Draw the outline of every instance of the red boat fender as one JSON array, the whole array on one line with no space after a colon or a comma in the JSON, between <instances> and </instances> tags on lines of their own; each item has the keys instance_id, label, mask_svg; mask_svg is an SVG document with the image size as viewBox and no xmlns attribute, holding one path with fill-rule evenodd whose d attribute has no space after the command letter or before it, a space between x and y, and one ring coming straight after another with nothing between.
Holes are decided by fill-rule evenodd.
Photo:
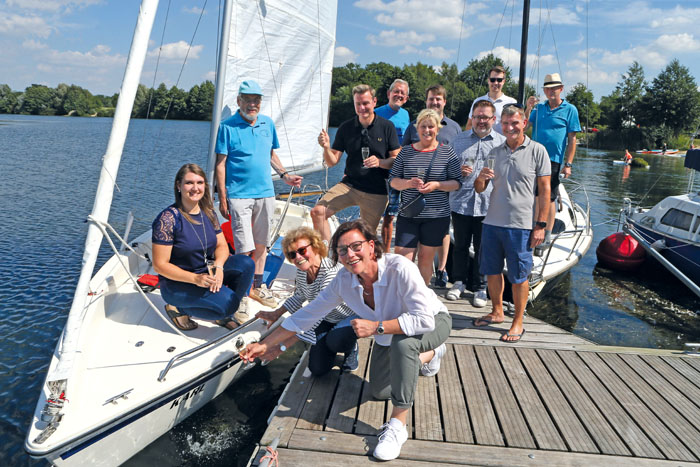
<instances>
[{"instance_id":1,"label":"red boat fender","mask_svg":"<svg viewBox=\"0 0 700 467\"><path fill-rule=\"evenodd\" d=\"M597 259L602 264L613 269L623 271L630 271L636 269L645 261L646 253L643 247L631 236L623 232L618 232L609 236L600 242L596 250Z\"/></svg>"}]
</instances>

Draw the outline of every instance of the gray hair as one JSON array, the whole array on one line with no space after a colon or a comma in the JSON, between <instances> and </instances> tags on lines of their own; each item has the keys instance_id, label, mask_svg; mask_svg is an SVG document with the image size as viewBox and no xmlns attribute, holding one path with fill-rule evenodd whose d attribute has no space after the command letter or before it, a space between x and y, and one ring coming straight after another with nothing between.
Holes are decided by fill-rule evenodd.
<instances>
[{"instance_id":1,"label":"gray hair","mask_svg":"<svg viewBox=\"0 0 700 467\"><path fill-rule=\"evenodd\" d=\"M409 85L407 81L400 79L395 79L392 83L389 88L389 92L393 91L393 90L397 84L402 84L406 86L406 90L407 96L409 93Z\"/></svg>"},{"instance_id":2,"label":"gray hair","mask_svg":"<svg viewBox=\"0 0 700 467\"><path fill-rule=\"evenodd\" d=\"M511 116L516 114L520 114L524 121L526 118L524 109L520 106L512 104L510 105L506 105L502 110L501 116L501 120L507 116Z\"/></svg>"}]
</instances>

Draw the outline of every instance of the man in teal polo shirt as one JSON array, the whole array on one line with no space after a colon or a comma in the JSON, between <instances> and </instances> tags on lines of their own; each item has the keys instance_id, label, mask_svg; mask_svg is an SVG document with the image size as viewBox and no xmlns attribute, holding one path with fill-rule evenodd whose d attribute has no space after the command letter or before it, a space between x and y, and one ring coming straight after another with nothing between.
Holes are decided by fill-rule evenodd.
<instances>
[{"instance_id":1,"label":"man in teal polo shirt","mask_svg":"<svg viewBox=\"0 0 700 467\"><path fill-rule=\"evenodd\" d=\"M231 220L235 248L238 253L251 255L255 262L255 275L250 297L267 306L273 307L277 304L262 283L270 231L270 220L274 211L274 189L270 172L270 165L288 185L299 186L303 177L287 173L275 151L279 144L274 122L267 116L259 114L262 101L263 93L258 83L252 80L241 82L237 99L238 111L220 124L215 150L217 154L216 175L221 214Z\"/></svg>"},{"instance_id":2,"label":"man in teal polo shirt","mask_svg":"<svg viewBox=\"0 0 700 467\"><path fill-rule=\"evenodd\" d=\"M547 101L539 105L537 96L530 96L527 101L526 116L532 129L532 140L539 142L546 148L551 162L551 188L550 195L552 203L550 207L545 234L545 243L551 242L551 233L556 211L554 204L558 194L559 177L560 169L565 178L570 177L572 170L572 164L576 149L576 133L581 131L578 112L575 106L562 98L563 84L558 73L545 75L543 88ZM564 166L561 170L562 162Z\"/></svg>"}]
</instances>

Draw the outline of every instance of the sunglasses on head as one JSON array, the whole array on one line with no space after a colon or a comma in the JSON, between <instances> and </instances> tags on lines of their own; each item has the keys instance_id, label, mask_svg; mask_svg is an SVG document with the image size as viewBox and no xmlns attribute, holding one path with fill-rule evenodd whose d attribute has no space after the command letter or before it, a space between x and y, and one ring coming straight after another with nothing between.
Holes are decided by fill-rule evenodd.
<instances>
[{"instance_id":1,"label":"sunglasses on head","mask_svg":"<svg viewBox=\"0 0 700 467\"><path fill-rule=\"evenodd\" d=\"M295 250L290 251L286 252L286 257L291 261L295 260L297 255L298 254L302 256L306 254L308 248L312 246L309 243L308 245L298 248Z\"/></svg>"},{"instance_id":2,"label":"sunglasses on head","mask_svg":"<svg viewBox=\"0 0 700 467\"><path fill-rule=\"evenodd\" d=\"M495 77L490 77L489 80L491 83L495 83L496 82L500 83L504 81L504 79L503 77L493 78Z\"/></svg>"}]
</instances>

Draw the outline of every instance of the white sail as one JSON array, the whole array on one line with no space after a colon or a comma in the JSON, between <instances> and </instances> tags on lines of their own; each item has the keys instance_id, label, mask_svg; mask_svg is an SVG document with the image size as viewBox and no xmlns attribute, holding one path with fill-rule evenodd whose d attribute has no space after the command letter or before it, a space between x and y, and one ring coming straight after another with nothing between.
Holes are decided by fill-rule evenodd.
<instances>
[{"instance_id":1,"label":"white sail","mask_svg":"<svg viewBox=\"0 0 700 467\"><path fill-rule=\"evenodd\" d=\"M337 0L242 0L235 1L231 13L229 46L226 63L224 93L221 120L226 119L238 110L236 102L239 85L243 80L252 79L259 83L264 93L261 113L269 116L274 120L281 147L276 151L285 167L296 173L306 173L322 169L322 150L317 143L318 132L327 125L335 40Z\"/></svg>"}]
</instances>

